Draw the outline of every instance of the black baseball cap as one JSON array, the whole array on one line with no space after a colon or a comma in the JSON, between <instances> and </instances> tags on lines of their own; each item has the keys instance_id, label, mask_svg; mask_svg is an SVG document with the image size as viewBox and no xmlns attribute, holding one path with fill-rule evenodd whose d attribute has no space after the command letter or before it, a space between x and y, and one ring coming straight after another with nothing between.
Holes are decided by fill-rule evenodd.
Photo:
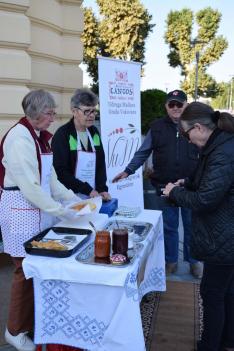
<instances>
[{"instance_id":1,"label":"black baseball cap","mask_svg":"<svg viewBox=\"0 0 234 351\"><path fill-rule=\"evenodd\" d=\"M166 101L167 103L171 101L178 101L182 103L185 103L183 102L187 101L187 95L181 90L174 90L170 92L167 95Z\"/></svg>"}]
</instances>

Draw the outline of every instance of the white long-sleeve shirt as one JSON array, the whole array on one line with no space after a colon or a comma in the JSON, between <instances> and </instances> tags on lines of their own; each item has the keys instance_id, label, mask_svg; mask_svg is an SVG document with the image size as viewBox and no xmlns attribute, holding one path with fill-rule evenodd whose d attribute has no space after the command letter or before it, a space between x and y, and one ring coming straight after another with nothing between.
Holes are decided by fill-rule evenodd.
<instances>
[{"instance_id":1,"label":"white long-sleeve shirt","mask_svg":"<svg viewBox=\"0 0 234 351\"><path fill-rule=\"evenodd\" d=\"M75 195L72 190L67 190L58 180L54 168L52 168L52 173L50 182L51 196L43 190L40 184L40 176L35 143L28 129L24 125L18 124L10 130L5 139L3 147L4 156L2 162L5 168L4 187L12 187L17 186L20 190L26 199L36 207L55 216L60 216L64 214L64 209L58 200L68 201L72 199Z\"/></svg>"}]
</instances>

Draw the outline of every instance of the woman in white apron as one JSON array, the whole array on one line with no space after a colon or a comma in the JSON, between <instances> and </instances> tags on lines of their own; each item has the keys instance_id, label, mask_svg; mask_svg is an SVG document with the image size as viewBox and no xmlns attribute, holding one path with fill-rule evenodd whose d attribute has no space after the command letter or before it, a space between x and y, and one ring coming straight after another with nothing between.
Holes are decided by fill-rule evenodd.
<instances>
[{"instance_id":1,"label":"woman in white apron","mask_svg":"<svg viewBox=\"0 0 234 351\"><path fill-rule=\"evenodd\" d=\"M25 115L16 125L11 128L3 138L0 149L0 185L2 189L0 208L0 222L3 238L4 252L11 255L15 268L13 279L9 314L5 337L7 342L15 347L20 351L33 351L36 347L26 333L33 331L34 317L34 305L32 279L26 280L22 268L22 262L25 255L23 243L38 233L54 224L56 217L68 217L70 213L61 205L61 201L73 200L75 195L72 190L66 189L57 179L52 163L52 153L48 142L52 135L46 130L54 120L55 114L55 101L49 93L42 90L36 90L27 94L23 100L22 105Z\"/></svg>"},{"instance_id":2,"label":"woman in white apron","mask_svg":"<svg viewBox=\"0 0 234 351\"><path fill-rule=\"evenodd\" d=\"M94 93L87 89L77 89L71 99L71 109L73 117L69 122L59 128L54 135L52 142L52 148L54 156L53 162L59 180L67 187L84 198L89 197L102 196L103 200L109 200L110 198L106 184L106 174L105 157L103 148L98 130L94 125L95 119L97 112L96 107L98 103L98 98Z\"/></svg>"}]
</instances>

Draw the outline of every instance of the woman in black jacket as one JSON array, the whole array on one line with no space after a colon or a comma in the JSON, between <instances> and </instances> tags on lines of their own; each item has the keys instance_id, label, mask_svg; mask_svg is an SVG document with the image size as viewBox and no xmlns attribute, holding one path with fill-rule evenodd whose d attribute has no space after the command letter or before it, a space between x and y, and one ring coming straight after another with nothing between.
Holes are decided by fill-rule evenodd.
<instances>
[{"instance_id":1,"label":"woman in black jacket","mask_svg":"<svg viewBox=\"0 0 234 351\"><path fill-rule=\"evenodd\" d=\"M216 112L209 106L199 102L192 102L183 112L181 118L181 129L184 136L201 149L200 161L193 178L185 181L183 187L176 184L169 183L165 188L164 195L168 196L176 205L192 209L192 225L193 231L191 241L191 255L195 258L204 262L204 270L200 288L200 292L203 300L204 316L203 314L204 329L198 347L198 351L219 351L223 350L234 351L234 117L227 113Z\"/></svg>"},{"instance_id":2,"label":"woman in black jacket","mask_svg":"<svg viewBox=\"0 0 234 351\"><path fill-rule=\"evenodd\" d=\"M102 196L103 200L109 200L110 198L106 184L107 179L106 174L105 156L99 132L94 125L95 119L97 113L96 106L98 103L98 98L93 92L88 89L77 89L71 99L71 109L73 117L69 122L59 128L54 135L52 140L53 162L58 178L67 188L71 189L81 197L85 198L88 197Z\"/></svg>"}]
</instances>

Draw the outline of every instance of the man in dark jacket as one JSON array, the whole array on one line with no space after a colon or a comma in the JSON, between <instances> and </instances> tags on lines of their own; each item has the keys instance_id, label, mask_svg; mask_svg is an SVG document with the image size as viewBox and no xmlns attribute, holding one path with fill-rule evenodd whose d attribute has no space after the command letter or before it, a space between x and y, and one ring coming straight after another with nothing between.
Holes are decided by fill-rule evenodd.
<instances>
[{"instance_id":1,"label":"man in dark jacket","mask_svg":"<svg viewBox=\"0 0 234 351\"><path fill-rule=\"evenodd\" d=\"M178 232L179 220L179 207L172 206L160 196L163 189L168 182L175 182L179 179L185 178L191 175L194 171L196 167L198 159L198 149L179 134L178 123L179 119L184 109L187 105L187 96L182 90L175 90L168 93L165 106L168 115L163 118L157 119L152 123L151 127L146 136L143 143L130 162L124 171L116 176L113 180L114 182L127 177L135 172L146 160L152 152L153 168L153 172L151 176L151 181L156 190L155 200L157 209L163 211L165 250L166 270L168 274L176 272L177 268L179 245L179 236ZM201 264L192 258L190 254L191 218L191 211L186 208L181 208L181 213L184 231L184 260L190 262L190 272L197 278L201 278L202 270Z\"/></svg>"}]
</instances>

